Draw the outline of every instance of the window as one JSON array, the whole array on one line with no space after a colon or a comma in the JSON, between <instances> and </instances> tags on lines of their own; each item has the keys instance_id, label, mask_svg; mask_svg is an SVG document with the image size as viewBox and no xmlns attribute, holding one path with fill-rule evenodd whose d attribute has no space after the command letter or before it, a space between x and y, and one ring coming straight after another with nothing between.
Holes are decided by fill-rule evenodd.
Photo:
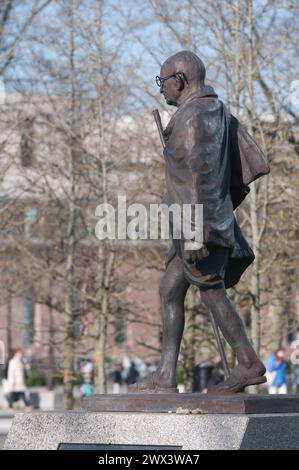
<instances>
[{"instance_id":1,"label":"window","mask_svg":"<svg viewBox=\"0 0 299 470\"><path fill-rule=\"evenodd\" d=\"M22 332L22 343L24 347L28 347L28 346L32 345L34 336L34 302L32 289L30 286L26 286L24 293L23 313Z\"/></svg>"},{"instance_id":2,"label":"window","mask_svg":"<svg viewBox=\"0 0 299 470\"><path fill-rule=\"evenodd\" d=\"M23 167L29 167L33 165L35 155L34 154L35 147L34 136L34 122L33 118L27 118L23 121L22 128L20 147L20 151L21 163Z\"/></svg>"},{"instance_id":3,"label":"window","mask_svg":"<svg viewBox=\"0 0 299 470\"><path fill-rule=\"evenodd\" d=\"M33 207L30 207L25 209L25 231L26 239L38 238L38 232L37 225L38 213L37 208Z\"/></svg>"},{"instance_id":4,"label":"window","mask_svg":"<svg viewBox=\"0 0 299 470\"><path fill-rule=\"evenodd\" d=\"M72 289L73 307L73 320L72 331L72 335L74 339L79 339L81 335L81 299L80 290L76 288L73 285Z\"/></svg>"},{"instance_id":5,"label":"window","mask_svg":"<svg viewBox=\"0 0 299 470\"><path fill-rule=\"evenodd\" d=\"M115 318L115 332L114 336L116 345L117 344L122 344L126 342L126 319L125 319L123 310L120 308L118 308Z\"/></svg>"}]
</instances>

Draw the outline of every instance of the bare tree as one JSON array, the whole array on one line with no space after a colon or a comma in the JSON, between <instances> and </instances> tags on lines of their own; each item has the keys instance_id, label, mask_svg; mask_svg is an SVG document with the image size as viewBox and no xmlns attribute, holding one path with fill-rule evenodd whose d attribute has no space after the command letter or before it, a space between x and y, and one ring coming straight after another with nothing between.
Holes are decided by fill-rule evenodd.
<instances>
[{"instance_id":1,"label":"bare tree","mask_svg":"<svg viewBox=\"0 0 299 470\"><path fill-rule=\"evenodd\" d=\"M39 1L39 0L25 2L25 3L21 12L20 3L16 0L3 0L0 5L0 52L1 60L0 75L2 75L12 62L16 54L21 42L29 31L35 20L42 12L45 8L51 4L52 0Z\"/></svg>"}]
</instances>

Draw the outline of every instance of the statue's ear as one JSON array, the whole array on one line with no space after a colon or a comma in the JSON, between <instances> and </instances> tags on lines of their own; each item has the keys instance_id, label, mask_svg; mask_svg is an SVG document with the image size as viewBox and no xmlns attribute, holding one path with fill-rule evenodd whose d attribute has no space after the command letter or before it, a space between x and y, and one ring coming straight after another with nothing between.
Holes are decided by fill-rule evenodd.
<instances>
[{"instance_id":1,"label":"statue's ear","mask_svg":"<svg viewBox=\"0 0 299 470\"><path fill-rule=\"evenodd\" d=\"M182 73L177 73L176 76L177 82L178 80L179 86L178 91L182 91L184 88L185 84L184 77Z\"/></svg>"}]
</instances>

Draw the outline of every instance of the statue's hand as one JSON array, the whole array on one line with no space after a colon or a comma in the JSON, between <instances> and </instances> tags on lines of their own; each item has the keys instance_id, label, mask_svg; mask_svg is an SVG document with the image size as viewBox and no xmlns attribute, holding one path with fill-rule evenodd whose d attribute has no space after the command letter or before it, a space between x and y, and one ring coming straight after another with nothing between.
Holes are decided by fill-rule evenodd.
<instances>
[{"instance_id":1,"label":"statue's hand","mask_svg":"<svg viewBox=\"0 0 299 470\"><path fill-rule=\"evenodd\" d=\"M196 262L201 260L205 258L209 255L209 251L207 247L204 245L200 246L202 247L198 249L190 249L192 245L190 247L190 243L198 243L196 242L188 242L187 246L185 245L184 253L184 257L188 264L196 263ZM188 248L189 245L189 249Z\"/></svg>"}]
</instances>

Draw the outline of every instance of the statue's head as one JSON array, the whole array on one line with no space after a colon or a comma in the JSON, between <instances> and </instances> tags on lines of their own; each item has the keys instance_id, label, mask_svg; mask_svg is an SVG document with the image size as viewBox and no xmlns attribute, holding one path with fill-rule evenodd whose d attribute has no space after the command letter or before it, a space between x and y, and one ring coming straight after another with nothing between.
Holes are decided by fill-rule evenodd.
<instances>
[{"instance_id":1,"label":"statue's head","mask_svg":"<svg viewBox=\"0 0 299 470\"><path fill-rule=\"evenodd\" d=\"M168 104L176 106L179 106L189 93L194 91L199 88L204 88L204 83L206 70L204 64L198 56L192 52L188 51L181 51L169 57L162 65L160 73L160 77L156 77L157 84L160 86L160 91L164 96Z\"/></svg>"}]
</instances>

